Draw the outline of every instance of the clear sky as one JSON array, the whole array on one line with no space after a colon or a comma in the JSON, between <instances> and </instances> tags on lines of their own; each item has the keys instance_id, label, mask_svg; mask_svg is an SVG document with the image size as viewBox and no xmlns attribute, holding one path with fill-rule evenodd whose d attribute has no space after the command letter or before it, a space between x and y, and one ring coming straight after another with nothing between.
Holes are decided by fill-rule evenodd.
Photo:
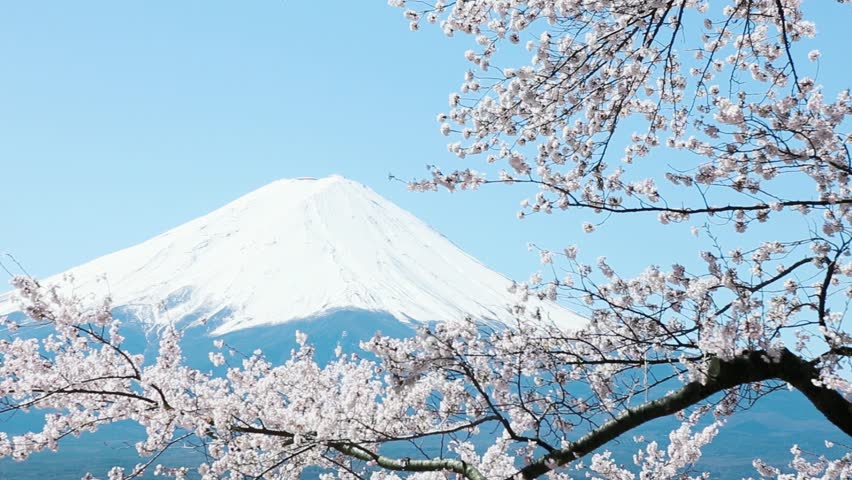
<instances>
[{"instance_id":1,"label":"clear sky","mask_svg":"<svg viewBox=\"0 0 852 480\"><path fill-rule=\"evenodd\" d=\"M96 257L132 245L203 214L277 178L341 174L364 183L427 222L488 265L517 278L537 268L536 257L525 250L528 240L559 246L581 241L599 253L625 250L624 231L600 233L591 241L582 234L576 218L565 216L519 221L514 218L522 192L497 185L481 194L414 194L387 178L389 171L406 179L423 175L427 164L458 166L461 162L448 154L434 117L447 108L447 95L459 85L467 65L461 56L470 39L446 39L436 27L411 34L400 10L388 7L384 0L319 2L286 0L241 2L198 0L129 2L123 1L0 1L0 186L3 192L0 251L12 253L34 276L56 273ZM823 37L822 80L849 86L850 9L825 0L810 0ZM680 250L694 257L694 245L665 245L654 231L631 242L630 249L645 254ZM480 169L480 159L466 164Z\"/></svg>"}]
</instances>

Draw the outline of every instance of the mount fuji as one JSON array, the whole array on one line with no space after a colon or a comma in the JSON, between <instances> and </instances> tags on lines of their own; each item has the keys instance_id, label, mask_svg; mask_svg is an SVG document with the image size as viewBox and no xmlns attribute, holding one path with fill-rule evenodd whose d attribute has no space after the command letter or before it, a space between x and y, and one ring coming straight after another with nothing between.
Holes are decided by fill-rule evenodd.
<instances>
[{"instance_id":1,"label":"mount fuji","mask_svg":"<svg viewBox=\"0 0 852 480\"><path fill-rule=\"evenodd\" d=\"M296 331L305 332L316 350L315 359L322 364L332 359L336 344L348 352L360 352L359 343L378 333L398 337L411 335L417 325L474 318L496 327L530 317L512 311L519 299L507 290L512 281L477 261L431 227L363 185L336 175L320 179L287 179L273 182L216 210L130 248L115 252L40 281L72 289L75 295L96 303L108 295L114 307L113 316L122 320L123 347L149 359L157 357L157 327L172 323L185 327L180 347L187 365L206 371L212 370L208 354L213 348L213 338L224 341L232 355L259 349L272 363L290 359ZM0 459L0 478L80 478L88 472L104 472L114 465L133 465L139 461L134 449L126 445L127 438L141 439L145 433L127 426L114 425L66 442L58 454L38 453L23 463ZM532 298L523 306L542 320L570 328L582 326L585 320L555 303ZM24 415L0 428L11 433L40 427L40 414ZM14 291L0 296L0 315L20 316ZM179 451L162 460L180 463L188 453ZM38 336L48 333L36 327L23 333Z\"/></svg>"},{"instance_id":2,"label":"mount fuji","mask_svg":"<svg viewBox=\"0 0 852 480\"><path fill-rule=\"evenodd\" d=\"M208 323L211 335L222 335L246 329L321 317L340 311L363 311L387 314L403 324L458 320L468 316L490 322L511 323L517 319L510 306L518 301L507 289L511 281L477 261L431 227L363 185L339 176L278 180L216 210L137 245L97 259L45 280L48 285L72 276L75 294L96 299L109 294L117 308L148 325L178 322ZM569 328L581 326L585 320L553 302L532 299L525 308L536 309L543 319ZM13 294L0 295L0 316L17 310Z\"/></svg>"}]
</instances>

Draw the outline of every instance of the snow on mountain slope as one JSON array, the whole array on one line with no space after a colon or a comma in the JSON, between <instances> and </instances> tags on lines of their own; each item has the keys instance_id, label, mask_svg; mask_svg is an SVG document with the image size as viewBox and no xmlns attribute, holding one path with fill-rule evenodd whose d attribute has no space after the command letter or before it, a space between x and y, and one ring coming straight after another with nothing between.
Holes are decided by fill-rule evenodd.
<instances>
[{"instance_id":1,"label":"snow on mountain slope","mask_svg":"<svg viewBox=\"0 0 852 480\"><path fill-rule=\"evenodd\" d=\"M217 335L245 328L319 316L342 308L387 312L403 322L460 319L467 315L482 319L509 322L514 320L507 308L515 299L506 289L511 281L475 260L429 226L361 184L336 176L320 179L290 179L277 181L246 195L217 210L135 246L105 256L70 270L77 294L97 296L110 292L115 305L130 308L141 319L157 323L185 318L215 316ZM531 306L541 309L545 318L569 327L579 326L584 320L552 302L535 302ZM10 294L0 297L0 315L16 310ZM48 283L62 280L63 274L46 279Z\"/></svg>"}]
</instances>

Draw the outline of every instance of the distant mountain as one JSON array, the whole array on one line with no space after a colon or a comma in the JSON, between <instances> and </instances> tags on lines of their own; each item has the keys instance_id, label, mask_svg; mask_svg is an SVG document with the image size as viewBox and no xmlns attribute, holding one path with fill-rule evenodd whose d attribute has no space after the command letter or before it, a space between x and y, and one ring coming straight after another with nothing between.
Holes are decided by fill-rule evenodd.
<instances>
[{"instance_id":1,"label":"distant mountain","mask_svg":"<svg viewBox=\"0 0 852 480\"><path fill-rule=\"evenodd\" d=\"M516 318L510 307L518 301L508 290L511 280L478 262L429 226L361 184L336 176L326 178L280 180L246 195L210 213L135 246L105 256L42 281L46 284L62 282L70 274L76 294L97 299L108 294L113 298L115 316L123 320L125 347L155 359L157 343L149 327L176 321L188 328L182 343L186 360L193 368L212 369L206 353L213 349L211 335L224 340L232 351L248 353L260 348L271 361L282 362L289 358L297 329L307 333L321 363L330 359L338 343L348 352L358 352L358 343L379 332L396 337L413 334L415 324L460 320L468 316L488 322L513 323ZM132 466L139 460L131 444L143 436L135 426L120 424L64 441L59 453L40 453L23 463L0 459L0 478L79 478L86 472L102 474L112 465ZM571 328L585 323L583 319L555 303L533 300L526 307L539 310L543 319ZM6 419L0 430L16 434L42 425L41 411ZM0 314L20 317L11 292L0 296ZM164 460L179 462L192 452L177 450ZM17 334L41 336L49 332L38 329Z\"/></svg>"},{"instance_id":2,"label":"distant mountain","mask_svg":"<svg viewBox=\"0 0 852 480\"><path fill-rule=\"evenodd\" d=\"M215 211L137 245L97 259L45 280L49 283L59 281L67 274L73 275L76 292L94 297L109 294L124 312L148 323L208 320L215 336L259 325L271 325L318 317L340 310L385 312L403 323L456 320L469 316L487 321L510 322L515 318L508 307L516 301L507 290L510 280L477 261L432 228L363 185L336 175L321 179L289 179L277 181L244 196ZM536 301L527 306L540 309L544 318L569 327L583 324L583 319L554 303ZM16 310L10 294L0 296L0 315Z\"/></svg>"}]
</instances>

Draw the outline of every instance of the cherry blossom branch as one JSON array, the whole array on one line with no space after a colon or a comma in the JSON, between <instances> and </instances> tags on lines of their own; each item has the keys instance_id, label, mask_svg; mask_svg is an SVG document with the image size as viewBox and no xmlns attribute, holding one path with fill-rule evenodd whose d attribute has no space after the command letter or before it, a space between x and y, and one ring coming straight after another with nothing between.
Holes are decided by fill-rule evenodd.
<instances>
[{"instance_id":1,"label":"cherry blossom branch","mask_svg":"<svg viewBox=\"0 0 852 480\"><path fill-rule=\"evenodd\" d=\"M564 194L573 200L566 205L568 206L586 208L612 213L622 214L637 213L657 213L662 212L686 215L701 214L714 214L727 212L772 210L773 206L764 202L748 205L727 205L686 208L678 208L663 206L644 205L639 207L617 207L609 206L604 203L596 204L576 200L571 192L557 185L539 180L533 179L513 179L511 180L482 180L480 184L495 184L518 183L537 184ZM776 207L821 207L837 205L852 205L852 198L843 198L835 200L790 200L777 202Z\"/></svg>"},{"instance_id":2,"label":"cherry blossom branch","mask_svg":"<svg viewBox=\"0 0 852 480\"><path fill-rule=\"evenodd\" d=\"M775 0L775 4L778 12L785 51L791 68L794 80L794 88L800 90L798 74L797 74L794 60L790 48L790 43L787 31L787 20L784 11L784 7L781 0Z\"/></svg>"},{"instance_id":3,"label":"cherry blossom branch","mask_svg":"<svg viewBox=\"0 0 852 480\"><path fill-rule=\"evenodd\" d=\"M673 414L725 390L740 385L774 379L780 379L788 382L807 396L810 401L833 423L848 435L852 435L852 404L835 391L816 385L812 382L820 377L814 366L785 349L777 360L773 359L765 352L750 352L730 360L712 359L706 383L692 382L672 393L634 408L629 408L611 420L566 447L545 455L520 470L519 477L526 479L533 479L584 456L619 436L651 420Z\"/></svg>"},{"instance_id":4,"label":"cherry blossom branch","mask_svg":"<svg viewBox=\"0 0 852 480\"><path fill-rule=\"evenodd\" d=\"M425 472L450 471L458 474L469 480L487 480L475 466L460 460L448 459L433 459L425 460L421 459L395 458L380 455L361 446L353 444L339 443L330 445L334 449L346 455L368 462L373 462L377 465L388 470L412 472Z\"/></svg>"}]
</instances>

